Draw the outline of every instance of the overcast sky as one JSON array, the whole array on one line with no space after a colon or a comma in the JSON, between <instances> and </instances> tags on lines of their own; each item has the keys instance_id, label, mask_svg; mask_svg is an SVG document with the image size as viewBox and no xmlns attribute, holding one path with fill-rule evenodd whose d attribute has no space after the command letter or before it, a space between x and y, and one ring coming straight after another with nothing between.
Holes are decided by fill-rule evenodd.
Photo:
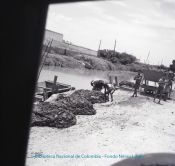
<instances>
[{"instance_id":1,"label":"overcast sky","mask_svg":"<svg viewBox=\"0 0 175 166\"><path fill-rule=\"evenodd\" d=\"M84 46L92 49L97 50L99 45L99 41L102 40L101 49L113 49L115 39L117 40L116 51L131 53L143 62L147 57L149 51L150 49L149 63L154 64L160 64L163 60L163 64L170 66L169 65L175 57L175 0L115 0L111 1L106 1L88 2L74 3L50 5L47 19L46 28L64 34L64 39L78 45Z\"/></svg>"}]
</instances>

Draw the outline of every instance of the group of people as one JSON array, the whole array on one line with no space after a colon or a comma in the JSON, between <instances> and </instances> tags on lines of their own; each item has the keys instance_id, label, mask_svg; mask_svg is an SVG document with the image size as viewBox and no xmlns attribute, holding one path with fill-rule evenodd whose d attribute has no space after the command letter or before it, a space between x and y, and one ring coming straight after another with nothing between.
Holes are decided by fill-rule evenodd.
<instances>
[{"instance_id":1,"label":"group of people","mask_svg":"<svg viewBox=\"0 0 175 166\"><path fill-rule=\"evenodd\" d=\"M169 73L164 73L162 77L158 80L158 86L154 92L154 101L155 101L157 97L159 99L158 103L160 103L161 99L164 97L165 102L169 97L170 99L170 94L172 90L173 77L171 72ZM137 97L137 91L139 90L142 80L143 76L142 78L141 72L137 72L139 73L136 75L134 79L135 81L134 88L134 92L132 96L133 97Z\"/></svg>"},{"instance_id":2,"label":"group of people","mask_svg":"<svg viewBox=\"0 0 175 166\"><path fill-rule=\"evenodd\" d=\"M169 97L170 99L170 94L172 90L172 86L173 80L170 76L166 77L166 75L165 75L161 77L158 82L158 87L154 96L154 102L157 97L159 98L158 104L159 102L160 104L161 99L164 97L165 102Z\"/></svg>"},{"instance_id":3,"label":"group of people","mask_svg":"<svg viewBox=\"0 0 175 166\"><path fill-rule=\"evenodd\" d=\"M154 92L154 101L155 101L157 97L159 100L158 102L159 104L164 95L164 99L165 101L170 97L170 93L172 89L172 87L173 77L169 74L165 74L159 79L158 84L158 86ZM103 80L94 80L91 82L92 90L102 91L100 90L104 89L105 101L107 101L107 99L111 98L111 101L113 101L113 94L115 91L115 90L119 88L119 87L113 84ZM140 87L142 83L143 77L141 72L140 70L134 78L135 82L133 87L134 91L132 97L137 97L137 94Z\"/></svg>"}]
</instances>

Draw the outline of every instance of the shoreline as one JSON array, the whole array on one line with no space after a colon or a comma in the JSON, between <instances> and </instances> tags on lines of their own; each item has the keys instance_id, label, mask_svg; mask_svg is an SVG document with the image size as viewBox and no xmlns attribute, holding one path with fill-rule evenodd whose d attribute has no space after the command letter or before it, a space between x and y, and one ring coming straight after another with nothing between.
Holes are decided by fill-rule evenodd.
<instances>
[{"instance_id":1,"label":"shoreline","mask_svg":"<svg viewBox=\"0 0 175 166\"><path fill-rule=\"evenodd\" d=\"M170 100L167 102L162 101L163 105L155 104L150 97L139 95L139 98L130 98L132 92L117 90L114 95L114 102L112 103L95 104L94 107L97 111L97 114L91 116L77 115L77 125L64 129L58 129L46 127L31 127L30 138L28 148L28 155L35 152L43 154L97 154L101 155L110 154L126 154L130 155L135 154L141 154L163 152L175 153L175 135L172 133L175 129L175 120L174 116L175 114L174 110L175 100ZM52 165L56 165L69 166L69 164L79 166L83 163L89 165L93 165L95 161L97 166L104 166L112 164L122 159L110 158L95 159L87 158L81 158L77 159L73 158L53 159L37 159L27 158L26 166L43 166L51 164Z\"/></svg>"}]
</instances>

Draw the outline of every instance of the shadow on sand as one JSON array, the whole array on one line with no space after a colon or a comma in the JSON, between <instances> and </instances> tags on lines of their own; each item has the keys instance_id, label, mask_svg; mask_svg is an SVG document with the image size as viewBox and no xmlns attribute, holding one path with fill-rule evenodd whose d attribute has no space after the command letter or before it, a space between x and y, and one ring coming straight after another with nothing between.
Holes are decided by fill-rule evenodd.
<instances>
[{"instance_id":1,"label":"shadow on sand","mask_svg":"<svg viewBox=\"0 0 175 166\"><path fill-rule=\"evenodd\" d=\"M141 158L135 158L125 159L119 162L113 164L110 166L175 166L175 154L171 153L149 153L151 154L146 154Z\"/></svg>"},{"instance_id":2,"label":"shadow on sand","mask_svg":"<svg viewBox=\"0 0 175 166\"><path fill-rule=\"evenodd\" d=\"M138 108L143 106L143 103L150 101L154 100L153 99L149 97L140 96L140 95L137 97L131 97L131 95L128 99L127 97L127 100L123 100L118 102L117 104L120 106L126 106L137 107Z\"/></svg>"}]
</instances>

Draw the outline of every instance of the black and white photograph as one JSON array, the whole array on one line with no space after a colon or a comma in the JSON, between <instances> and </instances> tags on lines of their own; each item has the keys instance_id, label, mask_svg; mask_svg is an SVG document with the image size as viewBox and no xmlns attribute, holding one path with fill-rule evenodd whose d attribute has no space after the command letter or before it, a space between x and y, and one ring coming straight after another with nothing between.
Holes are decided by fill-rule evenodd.
<instances>
[{"instance_id":1,"label":"black and white photograph","mask_svg":"<svg viewBox=\"0 0 175 166\"><path fill-rule=\"evenodd\" d=\"M32 101L28 140L26 150L25 166L175 166L175 0L103 0L101 1L84 1L78 2L56 3L49 4L48 7L44 29L43 37L37 71L35 74L35 87Z\"/></svg>"},{"instance_id":2,"label":"black and white photograph","mask_svg":"<svg viewBox=\"0 0 175 166\"><path fill-rule=\"evenodd\" d=\"M169 0L115 0L111 1L83 2L64 4L54 4L49 6L42 51L41 62L38 74L34 105L32 115L30 136L28 148L28 153L27 166L53 165L70 166L107 166L129 158L144 158L144 154L151 153L175 152L175 114L174 110L175 102L174 77L175 67L175 1Z\"/></svg>"}]
</instances>

